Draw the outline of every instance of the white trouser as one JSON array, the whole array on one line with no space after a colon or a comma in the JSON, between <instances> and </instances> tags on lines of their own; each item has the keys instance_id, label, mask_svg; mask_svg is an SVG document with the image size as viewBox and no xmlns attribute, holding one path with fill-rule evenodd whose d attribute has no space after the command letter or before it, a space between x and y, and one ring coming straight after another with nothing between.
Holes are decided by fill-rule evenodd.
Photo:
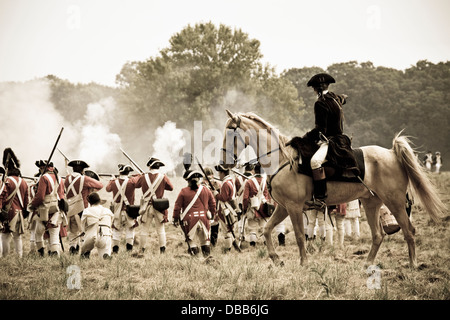
<instances>
[{"instance_id":1,"label":"white trouser","mask_svg":"<svg viewBox=\"0 0 450 320\"><path fill-rule=\"evenodd\" d=\"M286 229L285 220L283 220L283 221L279 223L279 224L274 227L274 231L276 235L280 234L281 233L285 234L286 233Z\"/></svg>"},{"instance_id":2,"label":"white trouser","mask_svg":"<svg viewBox=\"0 0 450 320\"><path fill-rule=\"evenodd\" d=\"M248 222L249 242L257 242L258 238L258 233L261 234L266 222L263 218L258 218L253 215L253 217L248 217ZM251 209L249 210L253 210L255 209Z\"/></svg>"},{"instance_id":3,"label":"white trouser","mask_svg":"<svg viewBox=\"0 0 450 320\"><path fill-rule=\"evenodd\" d=\"M337 229L338 237L338 245L343 248L344 240L344 224L345 216L343 216L339 214L336 214L331 216L332 221L333 219L334 228L331 224L331 222L327 217L326 230L326 240L328 244L332 246L334 245L333 236L333 230L335 228Z\"/></svg>"},{"instance_id":4,"label":"white trouser","mask_svg":"<svg viewBox=\"0 0 450 320\"><path fill-rule=\"evenodd\" d=\"M57 252L58 255L60 255L61 248L59 236L60 232L60 223L58 223L57 227L48 229L49 235L49 242L50 248L49 248L51 252ZM44 235L46 228L43 222L41 221L37 221L36 226L35 236L36 246L37 250L38 250L45 247L44 242Z\"/></svg>"},{"instance_id":5,"label":"white trouser","mask_svg":"<svg viewBox=\"0 0 450 320\"><path fill-rule=\"evenodd\" d=\"M361 237L360 236L360 231L359 218L357 217L353 218L345 218L345 222L344 220L345 226L345 235L357 238Z\"/></svg>"},{"instance_id":6,"label":"white trouser","mask_svg":"<svg viewBox=\"0 0 450 320\"><path fill-rule=\"evenodd\" d=\"M127 244L133 245L136 232L135 229L135 225L136 221L128 216L125 210L122 210L117 217L113 218L112 239L112 246L119 246L121 238L123 233L125 233L125 238Z\"/></svg>"},{"instance_id":7,"label":"white trouser","mask_svg":"<svg viewBox=\"0 0 450 320\"><path fill-rule=\"evenodd\" d=\"M314 170L320 168L325 161L328 149L328 143L326 142L321 141L317 144L319 144L319 148L312 157L310 161L311 168Z\"/></svg>"},{"instance_id":8,"label":"white trouser","mask_svg":"<svg viewBox=\"0 0 450 320\"><path fill-rule=\"evenodd\" d=\"M318 233L317 235L321 238L325 238L325 217L323 213L323 212L314 209L305 211L308 218L308 225L307 232L308 238L313 238L316 233L316 229Z\"/></svg>"},{"instance_id":9,"label":"white trouser","mask_svg":"<svg viewBox=\"0 0 450 320\"><path fill-rule=\"evenodd\" d=\"M96 247L98 252L98 257L102 258L104 254L111 255L112 247L112 239L111 232L109 227L103 226L99 227L98 224L93 224L86 229L85 239L81 248L81 254L86 252L91 251Z\"/></svg>"},{"instance_id":10,"label":"white trouser","mask_svg":"<svg viewBox=\"0 0 450 320\"><path fill-rule=\"evenodd\" d=\"M158 236L159 246L164 248L166 245L166 239L165 226L163 222L164 216L162 213L154 209L152 205L149 205L145 213L141 217L140 234L139 241L139 245L141 249L145 249L147 244L148 238L150 234L150 230L153 220L154 222L155 230Z\"/></svg>"},{"instance_id":11,"label":"white trouser","mask_svg":"<svg viewBox=\"0 0 450 320\"><path fill-rule=\"evenodd\" d=\"M12 237L14 241L15 249L16 253L21 257L23 256L23 252L22 235L17 232L9 232L7 233L1 233L1 245L2 253L3 257L5 257L9 254L10 250L10 246L11 238Z\"/></svg>"}]
</instances>

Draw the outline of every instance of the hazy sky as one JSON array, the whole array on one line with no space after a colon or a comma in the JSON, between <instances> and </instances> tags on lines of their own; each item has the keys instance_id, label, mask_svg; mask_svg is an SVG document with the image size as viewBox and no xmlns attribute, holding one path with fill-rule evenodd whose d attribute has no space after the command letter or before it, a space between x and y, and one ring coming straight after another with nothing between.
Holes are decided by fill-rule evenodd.
<instances>
[{"instance_id":1,"label":"hazy sky","mask_svg":"<svg viewBox=\"0 0 450 320\"><path fill-rule=\"evenodd\" d=\"M260 50L264 56L263 61L275 67L278 72L291 68L318 66L324 68L333 63L354 60L359 62L372 61L375 65L403 69L415 64L418 60L425 59L435 63L450 60L450 0L444 0L274 0L94 0L0 0L0 81L24 81L51 74L73 82L88 83L92 81L108 85L114 85L116 76L127 61L142 60L159 55L160 50L169 46L170 37L188 25L210 21L217 25L221 24L240 29L261 42Z\"/></svg>"}]
</instances>

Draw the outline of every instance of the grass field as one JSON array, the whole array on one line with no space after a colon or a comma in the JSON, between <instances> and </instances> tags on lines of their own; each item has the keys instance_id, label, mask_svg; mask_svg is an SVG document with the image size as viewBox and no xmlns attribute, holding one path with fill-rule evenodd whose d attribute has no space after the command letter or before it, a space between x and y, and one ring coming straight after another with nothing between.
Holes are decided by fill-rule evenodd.
<instances>
[{"instance_id":1,"label":"grass field","mask_svg":"<svg viewBox=\"0 0 450 320\"><path fill-rule=\"evenodd\" d=\"M166 225L167 239L167 254L160 255L155 232L150 235L149 247L144 258L134 258L121 247L121 252L111 260L99 259L94 249L89 260L81 260L79 256L68 256L66 239L64 239L66 250L60 258L29 255L29 233L24 234L24 256L21 260L14 253L0 259L0 300L110 300L272 300L296 300L300 299L317 300L329 299L336 300L450 300L450 234L448 230L450 220L448 214L440 224L433 223L419 205L415 204L413 210L413 224L416 228L416 249L419 267L415 269L409 269L408 250L401 232L385 238L377 256L379 286L375 288L371 285L374 275L368 273L365 262L371 242L369 227L363 213L361 220L361 240L346 239L344 249L332 247L318 240L309 246L309 265L300 266L299 254L290 222L286 223L289 231L286 236L286 246L277 248L277 252L284 263L284 267L277 267L271 262L261 239L256 248L246 248L241 254L234 251L226 254L222 252L222 237L212 252L212 258L206 260L202 257L192 257L188 255L181 230L170 224ZM448 207L450 200L450 172L431 176L440 191L442 199ZM181 179L175 179L176 190L167 194L173 204L178 192L186 183Z\"/></svg>"}]
</instances>

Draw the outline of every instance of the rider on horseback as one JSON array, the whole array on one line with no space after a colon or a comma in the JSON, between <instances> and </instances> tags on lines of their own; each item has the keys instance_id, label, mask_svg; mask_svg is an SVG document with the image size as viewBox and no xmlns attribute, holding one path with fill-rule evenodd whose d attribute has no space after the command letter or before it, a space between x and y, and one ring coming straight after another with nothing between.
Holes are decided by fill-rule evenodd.
<instances>
[{"instance_id":1,"label":"rider on horseback","mask_svg":"<svg viewBox=\"0 0 450 320\"><path fill-rule=\"evenodd\" d=\"M315 127L303 137L319 146L317 150L312 157L310 161L312 172L314 191L313 200L305 202L307 205L322 209L326 206L325 201L327 197L327 189L325 172L322 166L326 159L336 164L343 168L353 170L356 176L360 174L352 154L350 138L343 134L343 127L344 119L342 105L346 103L347 95L338 95L327 90L330 83L335 83L335 79L331 76L325 73L315 74L308 82L307 86L312 87L318 96L314 106L315 120Z\"/></svg>"}]
</instances>

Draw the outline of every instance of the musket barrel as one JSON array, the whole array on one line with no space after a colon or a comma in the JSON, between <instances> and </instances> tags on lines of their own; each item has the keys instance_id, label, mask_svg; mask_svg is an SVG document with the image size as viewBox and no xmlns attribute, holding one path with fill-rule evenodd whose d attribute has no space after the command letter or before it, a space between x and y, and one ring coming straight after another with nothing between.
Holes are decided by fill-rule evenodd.
<instances>
[{"instance_id":1,"label":"musket barrel","mask_svg":"<svg viewBox=\"0 0 450 320\"><path fill-rule=\"evenodd\" d=\"M135 167L142 175L144 172L134 160L121 148L120 149L125 156Z\"/></svg>"}]
</instances>

